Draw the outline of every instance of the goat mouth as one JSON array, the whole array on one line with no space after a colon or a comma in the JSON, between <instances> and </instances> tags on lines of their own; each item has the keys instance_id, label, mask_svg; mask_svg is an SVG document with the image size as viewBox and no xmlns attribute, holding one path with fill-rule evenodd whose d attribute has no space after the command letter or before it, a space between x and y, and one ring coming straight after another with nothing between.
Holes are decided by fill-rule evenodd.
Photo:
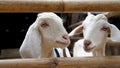
<instances>
[{"instance_id":1,"label":"goat mouth","mask_svg":"<svg viewBox=\"0 0 120 68\"><path fill-rule=\"evenodd\" d=\"M67 45L65 46L69 45L69 42L66 42L56 41L56 43L64 45Z\"/></svg>"},{"instance_id":2,"label":"goat mouth","mask_svg":"<svg viewBox=\"0 0 120 68\"><path fill-rule=\"evenodd\" d=\"M84 49L87 53L88 52L92 51L95 47L96 46L89 48L88 47L84 47Z\"/></svg>"}]
</instances>

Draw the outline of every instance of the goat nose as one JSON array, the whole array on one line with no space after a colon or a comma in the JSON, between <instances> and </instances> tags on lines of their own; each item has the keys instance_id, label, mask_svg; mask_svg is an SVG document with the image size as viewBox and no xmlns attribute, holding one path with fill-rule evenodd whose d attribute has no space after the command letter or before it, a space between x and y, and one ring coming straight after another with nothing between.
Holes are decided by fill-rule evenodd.
<instances>
[{"instance_id":1,"label":"goat nose","mask_svg":"<svg viewBox=\"0 0 120 68\"><path fill-rule=\"evenodd\" d=\"M91 44L91 41L87 40L84 40L84 46L87 47Z\"/></svg>"},{"instance_id":2,"label":"goat nose","mask_svg":"<svg viewBox=\"0 0 120 68\"><path fill-rule=\"evenodd\" d=\"M67 35L63 35L63 39L68 40L69 38L69 36Z\"/></svg>"},{"instance_id":3,"label":"goat nose","mask_svg":"<svg viewBox=\"0 0 120 68\"><path fill-rule=\"evenodd\" d=\"M64 43L68 45L70 44L70 39L68 35L67 34L62 36L64 40Z\"/></svg>"}]
</instances>

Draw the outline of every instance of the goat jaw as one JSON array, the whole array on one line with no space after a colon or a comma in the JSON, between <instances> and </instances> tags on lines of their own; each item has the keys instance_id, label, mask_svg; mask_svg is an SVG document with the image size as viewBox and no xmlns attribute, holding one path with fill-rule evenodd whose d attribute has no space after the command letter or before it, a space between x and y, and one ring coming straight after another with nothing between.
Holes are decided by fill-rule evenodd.
<instances>
[{"instance_id":1,"label":"goat jaw","mask_svg":"<svg viewBox=\"0 0 120 68\"><path fill-rule=\"evenodd\" d=\"M61 41L56 41L56 43L64 45L66 45L66 46L70 44L70 42L68 41L63 42Z\"/></svg>"}]
</instances>

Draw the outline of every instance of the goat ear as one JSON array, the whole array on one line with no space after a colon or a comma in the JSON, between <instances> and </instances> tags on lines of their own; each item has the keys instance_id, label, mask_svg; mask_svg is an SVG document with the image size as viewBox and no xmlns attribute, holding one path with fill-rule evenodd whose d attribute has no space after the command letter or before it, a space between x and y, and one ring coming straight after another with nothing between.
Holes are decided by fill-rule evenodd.
<instances>
[{"instance_id":1,"label":"goat ear","mask_svg":"<svg viewBox=\"0 0 120 68\"><path fill-rule=\"evenodd\" d=\"M110 34L114 34L116 29L119 30L114 24L109 24L110 32Z\"/></svg>"},{"instance_id":2,"label":"goat ear","mask_svg":"<svg viewBox=\"0 0 120 68\"><path fill-rule=\"evenodd\" d=\"M79 34L83 32L83 26L81 25L72 30L69 34L69 36L71 36Z\"/></svg>"},{"instance_id":3,"label":"goat ear","mask_svg":"<svg viewBox=\"0 0 120 68\"><path fill-rule=\"evenodd\" d=\"M41 36L39 31L38 28L34 27L36 26L34 22L29 28L26 35L24 40L20 48L20 53L22 57L28 57L26 58L33 57L38 57L40 55L40 51L41 45L40 47L41 43ZM27 54L27 55L26 56L26 54Z\"/></svg>"},{"instance_id":4,"label":"goat ear","mask_svg":"<svg viewBox=\"0 0 120 68\"><path fill-rule=\"evenodd\" d=\"M113 41L114 40L118 41L119 37L119 35L118 37L120 30L117 28L118 27L113 24L110 24L110 31L111 29L110 37Z\"/></svg>"}]
</instances>

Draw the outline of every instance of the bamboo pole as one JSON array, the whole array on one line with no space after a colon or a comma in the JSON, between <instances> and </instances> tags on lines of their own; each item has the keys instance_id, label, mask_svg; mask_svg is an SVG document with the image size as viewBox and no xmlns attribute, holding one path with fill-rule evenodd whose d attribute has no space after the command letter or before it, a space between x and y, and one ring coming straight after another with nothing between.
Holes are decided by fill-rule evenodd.
<instances>
[{"instance_id":1,"label":"bamboo pole","mask_svg":"<svg viewBox=\"0 0 120 68\"><path fill-rule=\"evenodd\" d=\"M120 7L120 1L118 0L113 0L115 1L111 0L74 0L76 1L72 0L70 1L68 0L64 0L64 12L74 12L85 11L83 12L88 11L94 11L98 12L105 11L120 11L119 9L120 9L119 5Z\"/></svg>"},{"instance_id":2,"label":"bamboo pole","mask_svg":"<svg viewBox=\"0 0 120 68\"><path fill-rule=\"evenodd\" d=\"M50 58L34 59L14 59L0 60L0 68L120 68L120 56L106 56L102 57L98 56L100 57L82 57L66 58Z\"/></svg>"},{"instance_id":3,"label":"bamboo pole","mask_svg":"<svg viewBox=\"0 0 120 68\"><path fill-rule=\"evenodd\" d=\"M119 60L120 57L118 56L107 56L105 57L83 57L79 58L81 57L73 58L65 58L61 59L61 57L59 60L59 57L57 61L58 61L56 68L119 68L120 66L120 58Z\"/></svg>"},{"instance_id":4,"label":"bamboo pole","mask_svg":"<svg viewBox=\"0 0 120 68\"><path fill-rule=\"evenodd\" d=\"M6 59L4 60L0 60L0 68L51 68L49 67L54 68L55 65L54 64L52 60L50 59Z\"/></svg>"},{"instance_id":5,"label":"bamboo pole","mask_svg":"<svg viewBox=\"0 0 120 68\"><path fill-rule=\"evenodd\" d=\"M62 11L63 9L62 5L62 1L60 0L53 0L55 1L51 0L0 0L0 12L41 12L48 11L46 12L52 11L57 12L58 11Z\"/></svg>"},{"instance_id":6,"label":"bamboo pole","mask_svg":"<svg viewBox=\"0 0 120 68\"><path fill-rule=\"evenodd\" d=\"M56 12L74 12L89 11L100 11L98 12L103 11L120 11L120 1L118 0L108 0L102 1L104 0L100 1L102 0L0 0L0 12L43 12L45 11L49 12L47 11Z\"/></svg>"}]
</instances>

